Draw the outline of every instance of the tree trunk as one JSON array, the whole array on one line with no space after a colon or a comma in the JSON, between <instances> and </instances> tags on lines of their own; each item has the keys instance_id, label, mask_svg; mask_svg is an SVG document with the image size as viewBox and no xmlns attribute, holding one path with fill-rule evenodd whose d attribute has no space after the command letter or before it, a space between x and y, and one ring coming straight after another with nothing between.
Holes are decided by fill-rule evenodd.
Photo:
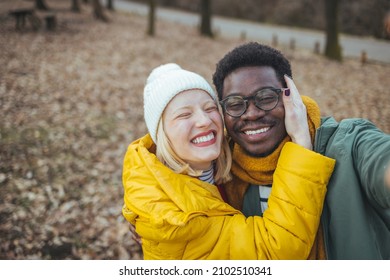
<instances>
[{"instance_id":1,"label":"tree trunk","mask_svg":"<svg viewBox=\"0 0 390 280\"><path fill-rule=\"evenodd\" d=\"M148 23L148 27L147 34L150 36L154 36L155 34L155 10L156 6L155 4L155 0L149 0L149 8Z\"/></svg>"},{"instance_id":2,"label":"tree trunk","mask_svg":"<svg viewBox=\"0 0 390 280\"><path fill-rule=\"evenodd\" d=\"M96 18L104 22L108 22L109 21L106 15L104 14L103 7L100 2L99 0L92 0L93 8L93 13L95 17Z\"/></svg>"},{"instance_id":3,"label":"tree trunk","mask_svg":"<svg viewBox=\"0 0 390 280\"><path fill-rule=\"evenodd\" d=\"M72 0L72 4L71 11L76 12L81 12L81 8L80 1L78 0Z\"/></svg>"},{"instance_id":4,"label":"tree trunk","mask_svg":"<svg viewBox=\"0 0 390 280\"><path fill-rule=\"evenodd\" d=\"M108 9L112 11L114 11L114 9L113 0L107 0L107 7L106 5L107 9Z\"/></svg>"},{"instance_id":5,"label":"tree trunk","mask_svg":"<svg viewBox=\"0 0 390 280\"><path fill-rule=\"evenodd\" d=\"M339 0L325 0L325 7L326 29L326 37L325 56L329 58L335 60L340 61L342 60L341 47L339 43L339 37L338 39L339 31L339 25L338 21L339 21L338 15L339 11Z\"/></svg>"},{"instance_id":6,"label":"tree trunk","mask_svg":"<svg viewBox=\"0 0 390 280\"><path fill-rule=\"evenodd\" d=\"M36 8L39 10L49 10L49 8L45 1L46 0L36 0L35 3Z\"/></svg>"},{"instance_id":7,"label":"tree trunk","mask_svg":"<svg viewBox=\"0 0 390 280\"><path fill-rule=\"evenodd\" d=\"M211 1L209 0L202 0L201 3L201 22L200 31L201 35L210 37L214 37L213 36L211 25Z\"/></svg>"}]
</instances>

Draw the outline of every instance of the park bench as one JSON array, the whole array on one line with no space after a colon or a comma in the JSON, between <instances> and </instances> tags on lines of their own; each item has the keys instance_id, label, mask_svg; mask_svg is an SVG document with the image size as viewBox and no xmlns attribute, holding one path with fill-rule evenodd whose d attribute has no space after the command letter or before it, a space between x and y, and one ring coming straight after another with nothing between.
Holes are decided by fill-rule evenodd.
<instances>
[{"instance_id":1,"label":"park bench","mask_svg":"<svg viewBox=\"0 0 390 280\"><path fill-rule=\"evenodd\" d=\"M47 30L51 31L55 30L57 25L56 14L51 12L39 13L40 14L35 13L34 9L28 8L21 9L17 9L9 11L9 14L15 18L16 24L16 30L21 31L25 30L26 26L26 22L28 19L30 23L33 30L36 31L41 27L42 23L42 19L44 20Z\"/></svg>"},{"instance_id":2,"label":"park bench","mask_svg":"<svg viewBox=\"0 0 390 280\"><path fill-rule=\"evenodd\" d=\"M39 29L41 25L41 21L37 15L35 13L33 9L25 8L21 9L17 9L9 11L9 14L15 18L16 24L16 29L20 31L24 30L26 27L26 22L27 18L30 21L31 25L34 30L38 30Z\"/></svg>"}]
</instances>

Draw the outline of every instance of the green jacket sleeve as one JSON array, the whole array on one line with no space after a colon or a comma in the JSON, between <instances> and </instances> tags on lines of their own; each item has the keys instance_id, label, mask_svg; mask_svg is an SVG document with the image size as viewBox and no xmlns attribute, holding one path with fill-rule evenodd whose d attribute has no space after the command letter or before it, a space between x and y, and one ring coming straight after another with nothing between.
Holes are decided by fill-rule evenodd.
<instances>
[{"instance_id":1,"label":"green jacket sleeve","mask_svg":"<svg viewBox=\"0 0 390 280\"><path fill-rule=\"evenodd\" d=\"M362 183L363 190L366 194L368 198L380 208L390 208L390 188L385 183L385 171L390 163L390 135L386 134L369 122L363 121L360 125L355 128L356 132L355 142L353 144L352 156L353 156L357 173Z\"/></svg>"}]
</instances>

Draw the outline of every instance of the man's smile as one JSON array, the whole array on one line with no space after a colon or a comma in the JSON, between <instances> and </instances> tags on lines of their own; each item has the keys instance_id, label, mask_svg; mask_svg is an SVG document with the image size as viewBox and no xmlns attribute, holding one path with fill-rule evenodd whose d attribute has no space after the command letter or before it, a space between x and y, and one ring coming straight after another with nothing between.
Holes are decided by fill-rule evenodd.
<instances>
[{"instance_id":1,"label":"man's smile","mask_svg":"<svg viewBox=\"0 0 390 280\"><path fill-rule=\"evenodd\" d=\"M247 135L254 135L263 133L267 132L270 128L271 127L266 127L264 128L263 128L255 130L248 130L242 131Z\"/></svg>"}]
</instances>

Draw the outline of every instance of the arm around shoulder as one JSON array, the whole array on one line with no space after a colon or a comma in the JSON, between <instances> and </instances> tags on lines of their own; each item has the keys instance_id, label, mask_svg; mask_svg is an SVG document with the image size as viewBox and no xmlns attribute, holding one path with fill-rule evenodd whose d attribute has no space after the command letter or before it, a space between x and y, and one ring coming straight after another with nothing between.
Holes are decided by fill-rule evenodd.
<instances>
[{"instance_id":1,"label":"arm around shoulder","mask_svg":"<svg viewBox=\"0 0 390 280\"><path fill-rule=\"evenodd\" d=\"M325 156L313 151L307 149L299 145L292 142L287 142L284 146L278 161L278 168L282 168L287 170L303 177L310 178L310 180L317 180L321 184L327 184L331 176L335 166L336 162L335 160L329 157Z\"/></svg>"},{"instance_id":2,"label":"arm around shoulder","mask_svg":"<svg viewBox=\"0 0 390 280\"><path fill-rule=\"evenodd\" d=\"M327 189L327 185L330 179L335 166L335 160L304 148L291 142L287 142L284 146L280 155L273 179L273 185L271 194L282 200L288 201L292 204L310 214L316 216L320 216L322 211L324 201Z\"/></svg>"},{"instance_id":3,"label":"arm around shoulder","mask_svg":"<svg viewBox=\"0 0 390 280\"><path fill-rule=\"evenodd\" d=\"M289 141L283 148L274 174L271 194L268 201L269 207L264 213L263 218L266 231L262 234L271 237L273 231L278 235L279 239L273 238L265 238L266 241L272 240L277 241L284 245L279 248L285 248L294 245L302 249L289 253L277 250L278 246L273 246L269 244L277 258L307 258L316 235L322 211L328 183L334 168L335 160L311 151ZM303 243L307 245L307 255L302 254L304 246Z\"/></svg>"}]
</instances>

